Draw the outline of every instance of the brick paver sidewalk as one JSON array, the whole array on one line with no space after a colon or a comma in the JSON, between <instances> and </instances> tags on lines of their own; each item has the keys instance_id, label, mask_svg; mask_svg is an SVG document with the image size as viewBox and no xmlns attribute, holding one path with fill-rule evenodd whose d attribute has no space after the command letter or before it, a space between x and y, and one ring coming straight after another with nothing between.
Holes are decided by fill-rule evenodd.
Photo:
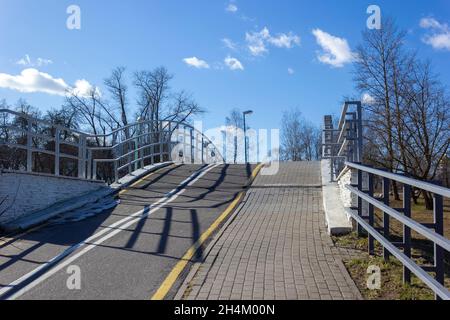
<instances>
[{"instance_id":1,"label":"brick paver sidewalk","mask_svg":"<svg viewBox=\"0 0 450 320\"><path fill-rule=\"evenodd\" d=\"M341 252L333 246L331 239L326 232L320 182L320 166L318 162L281 163L279 173L274 176L258 176L251 189L247 192L245 201L236 215L218 235L208 248L205 260L191 270L177 297L185 299L359 299L360 295L341 262Z\"/></svg>"}]
</instances>

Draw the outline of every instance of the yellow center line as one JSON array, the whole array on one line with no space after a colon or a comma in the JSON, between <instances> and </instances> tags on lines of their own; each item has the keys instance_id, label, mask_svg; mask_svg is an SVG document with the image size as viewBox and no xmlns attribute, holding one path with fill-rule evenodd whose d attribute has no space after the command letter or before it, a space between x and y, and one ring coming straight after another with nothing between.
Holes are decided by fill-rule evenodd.
<instances>
[{"instance_id":1,"label":"yellow center line","mask_svg":"<svg viewBox=\"0 0 450 320\"><path fill-rule=\"evenodd\" d=\"M235 208L239 203L241 199L245 192L241 191L225 210L213 223L200 237L188 250L181 259L175 266L168 275L158 289L151 298L151 300L163 300L174 284L188 263L192 258L196 252L202 245L211 235ZM250 183L255 179L263 164L259 164L253 171Z\"/></svg>"}]
</instances>

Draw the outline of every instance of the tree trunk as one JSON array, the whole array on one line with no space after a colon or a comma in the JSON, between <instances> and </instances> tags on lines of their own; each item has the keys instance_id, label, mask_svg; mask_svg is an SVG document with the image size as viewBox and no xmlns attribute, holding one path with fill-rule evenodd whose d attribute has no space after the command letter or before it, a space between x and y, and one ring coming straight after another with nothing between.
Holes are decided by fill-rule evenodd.
<instances>
[{"instance_id":1,"label":"tree trunk","mask_svg":"<svg viewBox=\"0 0 450 320\"><path fill-rule=\"evenodd\" d=\"M425 206L427 210L433 210L434 205L433 204L433 199L432 195L428 192L425 192L424 190L423 194L425 202Z\"/></svg>"},{"instance_id":2,"label":"tree trunk","mask_svg":"<svg viewBox=\"0 0 450 320\"><path fill-rule=\"evenodd\" d=\"M401 200L399 194L399 189L396 181L392 181L393 191L394 199L398 201Z\"/></svg>"}]
</instances>

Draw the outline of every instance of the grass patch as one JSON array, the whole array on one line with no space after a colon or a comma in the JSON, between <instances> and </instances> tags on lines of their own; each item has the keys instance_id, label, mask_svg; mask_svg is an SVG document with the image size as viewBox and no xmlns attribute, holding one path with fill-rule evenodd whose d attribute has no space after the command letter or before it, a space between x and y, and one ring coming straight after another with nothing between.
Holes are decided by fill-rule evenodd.
<instances>
[{"instance_id":1,"label":"grass patch","mask_svg":"<svg viewBox=\"0 0 450 320\"><path fill-rule=\"evenodd\" d=\"M424 284L414 276L412 276L411 285L403 284L402 280L403 274L403 268L400 262L393 258L386 262L382 257L367 256L343 262L364 298L370 300L430 300L434 299L434 293ZM381 284L380 289L370 290L367 286L367 282L369 275L366 270L372 265L379 266L381 273Z\"/></svg>"},{"instance_id":2,"label":"grass patch","mask_svg":"<svg viewBox=\"0 0 450 320\"><path fill-rule=\"evenodd\" d=\"M411 284L403 284L403 265L395 258L391 256L388 261L384 261L382 254L383 250L381 245L375 241L375 256L369 256L367 253L368 240L366 236L362 237L358 237L356 231L346 235L333 237L334 244L338 247L360 251L360 255L356 258L343 261L348 271L364 298L370 300L430 300L434 299L434 293L419 279L412 274L411 277ZM371 265L379 266L381 274L381 284L380 289L371 290L366 286L370 275L366 272ZM421 257L413 249L413 254L416 258L414 259L419 265L426 264L427 260ZM450 280L447 276L446 281L446 288L450 287Z\"/></svg>"}]
</instances>

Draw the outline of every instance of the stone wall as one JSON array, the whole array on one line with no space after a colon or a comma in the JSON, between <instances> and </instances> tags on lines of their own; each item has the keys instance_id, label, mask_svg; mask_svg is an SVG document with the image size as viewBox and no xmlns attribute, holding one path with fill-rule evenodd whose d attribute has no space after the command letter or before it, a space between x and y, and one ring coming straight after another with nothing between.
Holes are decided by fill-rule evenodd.
<instances>
[{"instance_id":1,"label":"stone wall","mask_svg":"<svg viewBox=\"0 0 450 320\"><path fill-rule=\"evenodd\" d=\"M99 189L106 186L104 183L96 181L88 181L74 178L60 177L31 173L33 174L18 172L0 172L0 225L22 218L37 211L44 209L56 203L64 201Z\"/></svg>"}]
</instances>

